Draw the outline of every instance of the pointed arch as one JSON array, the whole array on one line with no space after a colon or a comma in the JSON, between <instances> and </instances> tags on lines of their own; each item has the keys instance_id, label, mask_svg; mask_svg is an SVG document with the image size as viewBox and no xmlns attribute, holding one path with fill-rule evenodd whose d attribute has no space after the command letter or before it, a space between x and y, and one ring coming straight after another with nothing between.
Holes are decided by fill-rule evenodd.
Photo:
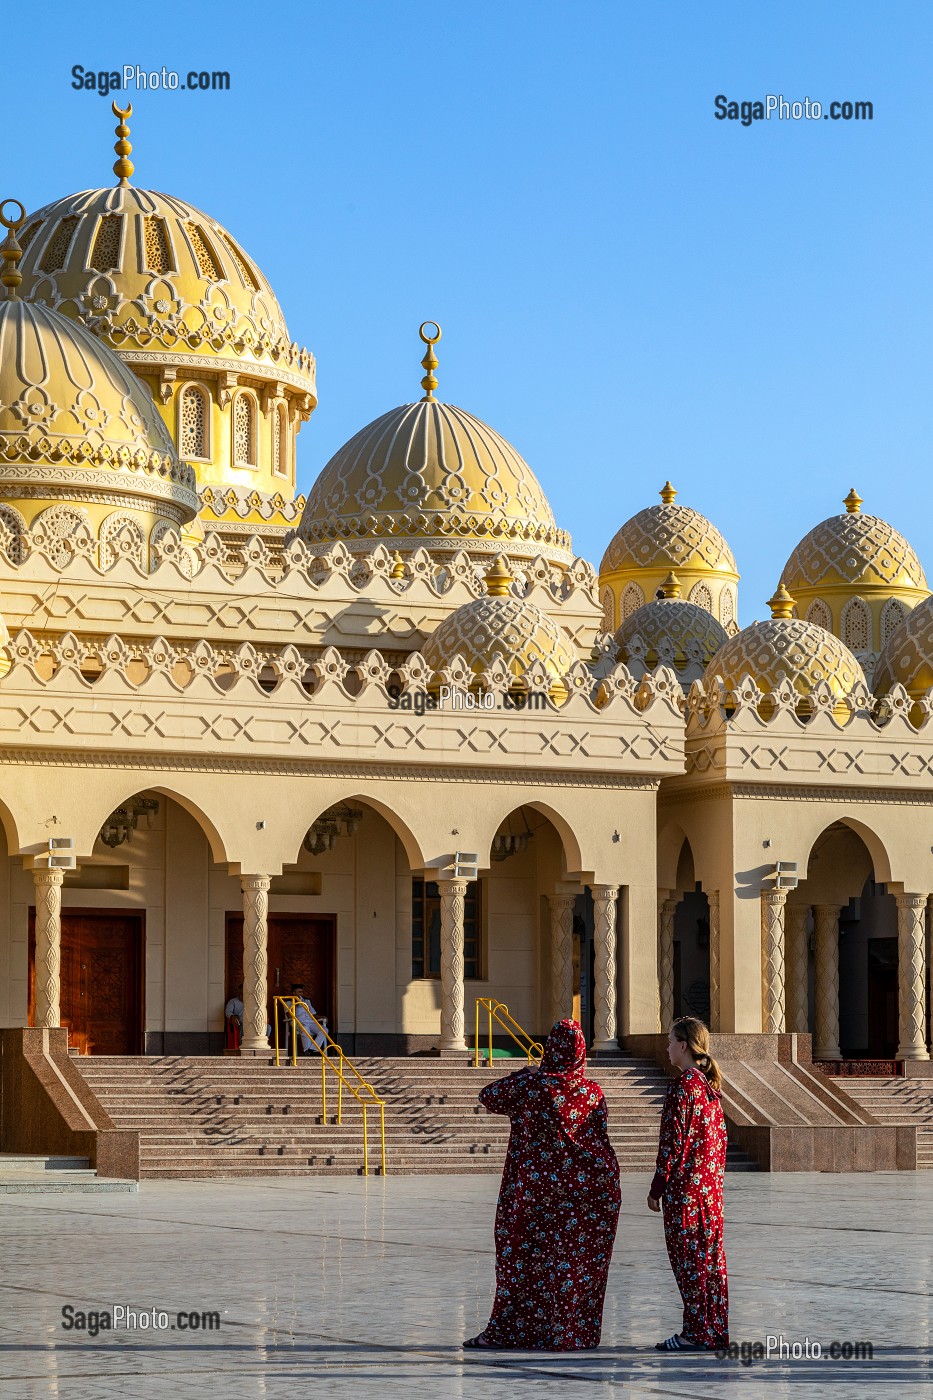
<instances>
[{"instance_id":1,"label":"pointed arch","mask_svg":"<svg viewBox=\"0 0 933 1400\"><path fill-rule=\"evenodd\" d=\"M187 383L178 396L177 442L179 455L186 460L210 461L211 445L210 433L211 421L211 400L207 389L201 383Z\"/></svg>"},{"instance_id":2,"label":"pointed arch","mask_svg":"<svg viewBox=\"0 0 933 1400\"><path fill-rule=\"evenodd\" d=\"M806 621L816 624L828 631L832 632L832 615L829 605L821 598L816 598L810 604L806 613Z\"/></svg>"},{"instance_id":3,"label":"pointed arch","mask_svg":"<svg viewBox=\"0 0 933 1400\"><path fill-rule=\"evenodd\" d=\"M866 601L857 596L848 600L842 610L841 619L842 642L854 653L871 650L872 628L871 612Z\"/></svg>"}]
</instances>

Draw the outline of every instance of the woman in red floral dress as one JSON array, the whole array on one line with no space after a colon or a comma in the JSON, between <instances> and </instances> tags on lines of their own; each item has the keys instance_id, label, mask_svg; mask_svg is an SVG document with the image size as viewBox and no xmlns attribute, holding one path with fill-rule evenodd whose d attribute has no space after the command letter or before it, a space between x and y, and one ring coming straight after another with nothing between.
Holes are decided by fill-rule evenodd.
<instances>
[{"instance_id":1,"label":"woman in red floral dress","mask_svg":"<svg viewBox=\"0 0 933 1400\"><path fill-rule=\"evenodd\" d=\"M658 1212L663 1201L665 1239L672 1268L684 1303L683 1331L656 1345L659 1351L717 1350L728 1346L728 1287L723 1235L723 1187L727 1139L719 1092L721 1077L717 1064L709 1053L709 1031L701 1021L685 1016L674 1021L668 1044L669 1059L681 1073L668 1089L662 1116L657 1167L648 1198L649 1209Z\"/></svg>"},{"instance_id":2,"label":"woman in red floral dress","mask_svg":"<svg viewBox=\"0 0 933 1400\"><path fill-rule=\"evenodd\" d=\"M540 1067L521 1070L485 1087L478 1097L488 1111L509 1116L511 1132L496 1214L496 1295L492 1313L484 1331L464 1346L565 1351L593 1348L599 1345L606 1284L621 1203L618 1162L608 1136L606 1103L600 1086L585 1078L586 1050L583 1032L574 1020L557 1022L548 1037Z\"/></svg>"}]
</instances>

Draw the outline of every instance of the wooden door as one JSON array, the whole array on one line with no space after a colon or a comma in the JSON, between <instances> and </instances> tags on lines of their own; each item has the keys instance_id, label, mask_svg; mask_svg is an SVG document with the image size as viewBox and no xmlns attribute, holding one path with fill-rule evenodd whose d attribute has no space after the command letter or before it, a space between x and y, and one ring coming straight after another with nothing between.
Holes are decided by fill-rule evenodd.
<instances>
[{"instance_id":1,"label":"wooden door","mask_svg":"<svg viewBox=\"0 0 933 1400\"><path fill-rule=\"evenodd\" d=\"M61 976L61 1025L69 1030L69 1043L81 1053L122 1055L142 1053L143 1029L144 923L143 914L89 910L62 913ZM29 1022L33 1025L35 992L35 910L29 910Z\"/></svg>"},{"instance_id":2,"label":"wooden door","mask_svg":"<svg viewBox=\"0 0 933 1400\"><path fill-rule=\"evenodd\" d=\"M306 997L320 1014L326 1016L331 1031L336 1030L335 957L336 920L334 916L308 916L300 915L270 915L268 921L268 1001L270 1023L272 1000L277 995L288 995L293 983L302 983ZM228 913L226 929L226 999L232 997L243 980L243 919L241 914Z\"/></svg>"}]
</instances>

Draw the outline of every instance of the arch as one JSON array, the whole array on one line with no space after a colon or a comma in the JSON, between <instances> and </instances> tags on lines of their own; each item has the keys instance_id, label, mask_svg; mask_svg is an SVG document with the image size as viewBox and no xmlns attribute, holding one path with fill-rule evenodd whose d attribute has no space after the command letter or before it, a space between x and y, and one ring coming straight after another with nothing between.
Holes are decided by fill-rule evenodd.
<instances>
[{"instance_id":1,"label":"arch","mask_svg":"<svg viewBox=\"0 0 933 1400\"><path fill-rule=\"evenodd\" d=\"M233 467L256 469L258 465L258 402L251 390L239 389L234 398L231 411L231 450Z\"/></svg>"},{"instance_id":2,"label":"arch","mask_svg":"<svg viewBox=\"0 0 933 1400\"><path fill-rule=\"evenodd\" d=\"M702 608L713 616L714 612L712 592L708 585L702 582L698 582L693 585L688 596L688 601Z\"/></svg>"},{"instance_id":3,"label":"arch","mask_svg":"<svg viewBox=\"0 0 933 1400\"><path fill-rule=\"evenodd\" d=\"M571 822L549 803L536 799L504 804L498 815L492 817L492 828L486 848L477 850L480 869L491 867L492 861L492 842L498 829L509 816L524 807L539 813L551 824L560 839L568 873L581 871L584 867L583 855Z\"/></svg>"},{"instance_id":4,"label":"arch","mask_svg":"<svg viewBox=\"0 0 933 1400\"><path fill-rule=\"evenodd\" d=\"M875 880L880 883L887 883L893 879L890 859L885 845L881 837L862 821L848 814L831 815L821 811L819 828L808 845L802 867L808 871L813 857L814 850L821 837L836 824L847 827L857 835L865 847L871 860Z\"/></svg>"},{"instance_id":5,"label":"arch","mask_svg":"<svg viewBox=\"0 0 933 1400\"><path fill-rule=\"evenodd\" d=\"M615 599L611 588L605 587L602 592L601 598L602 608L602 621L601 625L604 632L615 632Z\"/></svg>"},{"instance_id":6,"label":"arch","mask_svg":"<svg viewBox=\"0 0 933 1400\"><path fill-rule=\"evenodd\" d=\"M275 406L272 416L272 469L274 475L288 476L288 430L286 409L284 404L280 403Z\"/></svg>"},{"instance_id":7,"label":"arch","mask_svg":"<svg viewBox=\"0 0 933 1400\"><path fill-rule=\"evenodd\" d=\"M418 839L410 827L390 806L364 789L351 789L346 792L331 794L325 804L302 820L302 829L295 847L295 856L292 864L297 863L305 834L311 825L330 808L345 803L359 802L369 807L383 819L401 842L412 871L419 871L425 868L428 858L422 850Z\"/></svg>"},{"instance_id":8,"label":"arch","mask_svg":"<svg viewBox=\"0 0 933 1400\"><path fill-rule=\"evenodd\" d=\"M623 590L621 602L622 620L624 621L639 608L644 605L645 597L643 590L636 582L630 580Z\"/></svg>"},{"instance_id":9,"label":"arch","mask_svg":"<svg viewBox=\"0 0 933 1400\"><path fill-rule=\"evenodd\" d=\"M0 799L0 827L3 831L6 841L8 855L21 854L21 839L16 820L11 809Z\"/></svg>"},{"instance_id":10,"label":"arch","mask_svg":"<svg viewBox=\"0 0 933 1400\"><path fill-rule=\"evenodd\" d=\"M722 626L728 631L736 625L736 607L735 592L731 584L726 584L721 587L719 602L719 618Z\"/></svg>"},{"instance_id":11,"label":"arch","mask_svg":"<svg viewBox=\"0 0 933 1400\"><path fill-rule=\"evenodd\" d=\"M177 399L177 438L179 457L204 461L210 460L211 440L211 400L207 390L201 383L188 383L183 388Z\"/></svg>"},{"instance_id":12,"label":"arch","mask_svg":"<svg viewBox=\"0 0 933 1400\"><path fill-rule=\"evenodd\" d=\"M24 536L27 529L25 519L16 508L6 503L0 503L0 546L13 564L21 564L25 558L27 552Z\"/></svg>"},{"instance_id":13,"label":"arch","mask_svg":"<svg viewBox=\"0 0 933 1400\"><path fill-rule=\"evenodd\" d=\"M107 807L92 824L93 814L87 813L84 827L76 834L76 851L79 861L93 850L100 831L111 812L145 792L150 792L174 801L192 816L203 832L209 844L214 864L225 864L231 860L226 841L217 826L198 803L177 787L154 783L143 787L134 786L121 790L116 788L114 798L108 801Z\"/></svg>"},{"instance_id":14,"label":"arch","mask_svg":"<svg viewBox=\"0 0 933 1400\"><path fill-rule=\"evenodd\" d=\"M872 622L870 609L864 599L857 596L848 600L843 608L841 616L841 626L842 640L853 653L865 652L871 649Z\"/></svg>"},{"instance_id":15,"label":"arch","mask_svg":"<svg viewBox=\"0 0 933 1400\"><path fill-rule=\"evenodd\" d=\"M831 608L822 598L816 598L810 604L806 613L806 621L813 623L831 632L833 630Z\"/></svg>"},{"instance_id":16,"label":"arch","mask_svg":"<svg viewBox=\"0 0 933 1400\"><path fill-rule=\"evenodd\" d=\"M113 566L121 557L129 557L144 568L146 564L146 544L144 532L139 522L128 510L114 511L102 522L99 533L99 562L101 570L106 570Z\"/></svg>"},{"instance_id":17,"label":"arch","mask_svg":"<svg viewBox=\"0 0 933 1400\"><path fill-rule=\"evenodd\" d=\"M74 550L70 542L82 539L89 544L93 540L89 512L82 506L60 504L45 508L32 522L33 542L45 551L51 561L56 567L64 568L72 557Z\"/></svg>"},{"instance_id":18,"label":"arch","mask_svg":"<svg viewBox=\"0 0 933 1400\"><path fill-rule=\"evenodd\" d=\"M880 619L880 645L883 649L892 634L908 614L908 610L900 600L891 597L883 606Z\"/></svg>"}]
</instances>

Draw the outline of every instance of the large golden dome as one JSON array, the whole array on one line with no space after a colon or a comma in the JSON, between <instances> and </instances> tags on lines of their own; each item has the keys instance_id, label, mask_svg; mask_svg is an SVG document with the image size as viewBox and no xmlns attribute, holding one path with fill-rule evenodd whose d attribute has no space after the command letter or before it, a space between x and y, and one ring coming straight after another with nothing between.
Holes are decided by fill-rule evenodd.
<instances>
[{"instance_id":1,"label":"large golden dome","mask_svg":"<svg viewBox=\"0 0 933 1400\"><path fill-rule=\"evenodd\" d=\"M791 684L806 703L819 683L827 682L837 702L837 713L844 713L844 700L858 684L865 684L864 674L858 661L839 639L822 627L791 616L794 600L782 587L771 601L773 613L771 619L754 623L726 641L709 662L703 680L708 684L721 677L727 691L737 689L744 676L750 676L765 694L776 689L782 676Z\"/></svg>"},{"instance_id":2,"label":"large golden dome","mask_svg":"<svg viewBox=\"0 0 933 1400\"><path fill-rule=\"evenodd\" d=\"M298 533L311 545L341 540L352 546L353 541L391 541L394 548L448 551L459 549L524 558L543 555L561 562L571 562L571 537L558 528L542 488L521 455L493 429L464 410L431 398L394 408L361 430L328 462L309 492Z\"/></svg>"},{"instance_id":3,"label":"large golden dome","mask_svg":"<svg viewBox=\"0 0 933 1400\"><path fill-rule=\"evenodd\" d=\"M134 364L156 364L160 355L221 358L273 369L305 392L314 393L314 357L292 344L281 308L265 276L221 224L195 206L166 194L125 184L67 195L31 214L19 239L24 250L22 295L80 319Z\"/></svg>"},{"instance_id":4,"label":"large golden dome","mask_svg":"<svg viewBox=\"0 0 933 1400\"><path fill-rule=\"evenodd\" d=\"M524 669L537 662L542 664L555 683L554 693L566 694L560 683L576 659L571 647L562 635L555 621L534 604L513 595L508 591L512 581L503 559L498 559L487 574L488 595L461 606L444 619L427 640L423 648L424 659L435 676L457 656L462 657L479 682L495 661L501 663L519 681Z\"/></svg>"},{"instance_id":5,"label":"large golden dome","mask_svg":"<svg viewBox=\"0 0 933 1400\"><path fill-rule=\"evenodd\" d=\"M636 658L650 671L660 664L672 665L681 671L692 662L703 668L729 637L726 631L706 609L682 599L679 581L672 572L663 586L665 596L645 604L629 616L615 634L618 659L627 665Z\"/></svg>"},{"instance_id":6,"label":"large golden dome","mask_svg":"<svg viewBox=\"0 0 933 1400\"><path fill-rule=\"evenodd\" d=\"M194 518L198 506L194 471L181 460L147 390L117 356L81 325L45 307L11 298L0 304L0 493L4 543L15 556L19 549L17 538L27 526L34 530L43 511L41 529L60 539L65 528L63 509L71 523L84 522L92 536L108 514L110 532L127 524L126 512L135 518L134 529L148 531L159 522L178 528Z\"/></svg>"},{"instance_id":7,"label":"large golden dome","mask_svg":"<svg viewBox=\"0 0 933 1400\"><path fill-rule=\"evenodd\" d=\"M885 645L874 670L873 685L876 694L883 695L896 683L902 684L914 699L919 699L933 687L933 597L928 597L916 606L892 633Z\"/></svg>"},{"instance_id":8,"label":"large golden dome","mask_svg":"<svg viewBox=\"0 0 933 1400\"><path fill-rule=\"evenodd\" d=\"M704 516L691 508L675 503L676 492L668 481L661 491L661 504L641 510L621 527L605 551L599 570L600 597L603 604L606 630L614 630L644 604L656 596L668 572L675 569L687 600L705 609L729 631L736 629L737 602L736 587L739 577L734 556L721 532Z\"/></svg>"}]
</instances>

